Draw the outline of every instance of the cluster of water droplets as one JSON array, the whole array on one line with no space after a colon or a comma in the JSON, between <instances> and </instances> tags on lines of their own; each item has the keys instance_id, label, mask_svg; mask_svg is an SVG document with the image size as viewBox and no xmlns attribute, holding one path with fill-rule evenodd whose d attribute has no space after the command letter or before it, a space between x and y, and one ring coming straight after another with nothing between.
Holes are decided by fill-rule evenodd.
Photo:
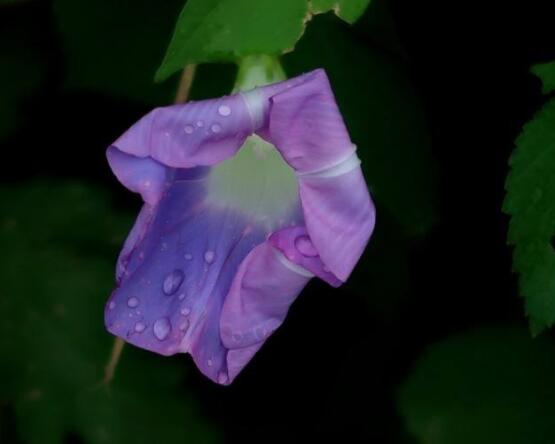
<instances>
[{"instance_id":1,"label":"cluster of water droplets","mask_svg":"<svg viewBox=\"0 0 555 444\"><path fill-rule=\"evenodd\" d=\"M194 133L196 128L203 128L205 123L201 120L199 120L194 124L190 123L186 124L183 130L185 134L190 135ZM226 105L220 105L217 110L218 115L222 117L229 117L232 113L230 106ZM222 127L220 123L215 122L210 125L209 129L212 133L216 134L222 131Z\"/></svg>"},{"instance_id":2,"label":"cluster of water droplets","mask_svg":"<svg viewBox=\"0 0 555 444\"><path fill-rule=\"evenodd\" d=\"M168 297L172 297L177 294L178 301L186 300L187 292L183 289L180 291L185 280L185 273L180 269L176 268L165 276L161 284L162 294ZM170 335L173 328L172 323L169 317L165 316L156 320L152 326L152 331L156 339L160 341L166 340ZM189 329L190 323L189 315L191 314L191 308L187 307L182 307L180 313L183 318L179 321L178 326L179 330L184 333ZM131 332L140 334L144 332L148 326L143 320L139 320L135 324ZM216 255L213 250L206 250L203 256L205 263L209 266L215 261ZM135 296L131 296L127 300L126 306L131 309L137 309L141 302L139 298ZM194 256L188 252L184 256L185 261L192 261ZM116 301L109 301L108 309L113 310L116 306ZM167 244L163 243L161 248L164 252L167 248ZM227 107L221 107L225 116ZM137 314L141 313L137 311Z\"/></svg>"}]
</instances>

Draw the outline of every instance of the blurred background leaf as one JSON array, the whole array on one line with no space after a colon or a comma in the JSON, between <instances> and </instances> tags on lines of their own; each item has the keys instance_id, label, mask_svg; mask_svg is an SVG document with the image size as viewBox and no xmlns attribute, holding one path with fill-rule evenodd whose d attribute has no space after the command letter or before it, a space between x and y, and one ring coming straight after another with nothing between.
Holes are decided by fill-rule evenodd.
<instances>
[{"instance_id":1,"label":"blurred background leaf","mask_svg":"<svg viewBox=\"0 0 555 444\"><path fill-rule=\"evenodd\" d=\"M312 14L322 13L331 10L336 11L338 16L351 23L361 16L370 0L331 1L327 0L308 1L304 0L282 0L278 2L271 0L258 0L254 2L250 0L188 0L177 21L173 36L163 61L155 77L160 82L188 64L211 62L234 61L249 55L276 55L292 51L296 43L303 34Z\"/></svg>"},{"instance_id":2,"label":"blurred background leaf","mask_svg":"<svg viewBox=\"0 0 555 444\"><path fill-rule=\"evenodd\" d=\"M541 79L543 86L542 91L544 94L548 94L555 90L555 61L551 61L553 62L534 65L532 68L532 72Z\"/></svg>"},{"instance_id":3,"label":"blurred background leaf","mask_svg":"<svg viewBox=\"0 0 555 444\"><path fill-rule=\"evenodd\" d=\"M525 328L500 326L477 329L455 336L430 346L426 352L416 363L412 373L401 387L398 398L400 411L409 429L422 444L489 444L494 443L513 444L544 444L555 442L555 383L553 377L555 370L555 347L552 341L531 339Z\"/></svg>"},{"instance_id":4,"label":"blurred background leaf","mask_svg":"<svg viewBox=\"0 0 555 444\"><path fill-rule=\"evenodd\" d=\"M371 0L311 0L309 3L312 13L322 13L332 11L337 15L349 23L353 23L361 16Z\"/></svg>"},{"instance_id":5,"label":"blurred background leaf","mask_svg":"<svg viewBox=\"0 0 555 444\"><path fill-rule=\"evenodd\" d=\"M4 283L0 302L0 355L10 357L0 368L0 394L4 409L11 409L15 413L17 434L27 443L58 443L75 434L89 443L135 442L139 443L170 442L177 436L186 436L193 442L205 443L215 442L218 433L198 416L194 402L184 389L186 382L183 361L168 359L162 360L153 355L131 348L125 351L125 357L115 379L108 385L100 384L113 338L105 332L102 322L103 306L113 284L114 259L131 222L129 215L117 211L104 191L95 187L68 182L41 181L22 186L5 186L0 189L0 199L3 203L0 221L0 242L4 254L0 269L0 280Z\"/></svg>"},{"instance_id":6,"label":"blurred background leaf","mask_svg":"<svg viewBox=\"0 0 555 444\"><path fill-rule=\"evenodd\" d=\"M165 57L156 75L157 80L163 80L187 64L216 61L234 61L247 55L278 54L287 49L291 49L302 34L308 6L307 0L282 0L278 2L270 0L189 0L181 12Z\"/></svg>"},{"instance_id":7,"label":"blurred background leaf","mask_svg":"<svg viewBox=\"0 0 555 444\"><path fill-rule=\"evenodd\" d=\"M510 159L511 169L506 182L507 193L503 208L511 217L508 236L508 242L514 246L513 267L520 275L519 279L520 292L525 299L526 313L530 320L532 333L537 334L555 323L555 160L555 99L551 99L523 129L516 141L516 148ZM544 93L552 90L555 77L555 62L535 67L534 71L541 76L544 86Z\"/></svg>"}]
</instances>

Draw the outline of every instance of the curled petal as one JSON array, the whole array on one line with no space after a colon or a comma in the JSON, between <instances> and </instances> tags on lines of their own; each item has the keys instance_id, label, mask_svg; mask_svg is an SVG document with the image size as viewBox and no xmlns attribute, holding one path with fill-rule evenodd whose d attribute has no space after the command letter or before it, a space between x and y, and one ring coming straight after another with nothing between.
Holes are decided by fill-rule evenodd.
<instances>
[{"instance_id":1,"label":"curled petal","mask_svg":"<svg viewBox=\"0 0 555 444\"><path fill-rule=\"evenodd\" d=\"M360 167L360 163L336 103L324 70L317 70L302 77L302 83L290 83L286 82L268 87L263 91L269 103L262 111L268 114L263 120L266 126L259 133L276 146L285 160L297 173L301 200L306 227L311 241L314 245L324 266L343 282L347 279L366 246L374 227L375 211ZM333 280L315 273L333 285Z\"/></svg>"},{"instance_id":2,"label":"curled petal","mask_svg":"<svg viewBox=\"0 0 555 444\"><path fill-rule=\"evenodd\" d=\"M245 102L239 94L220 98L155 109L141 119L112 144L122 151L140 158L149 157L169 167L184 168L213 165L233 156L243 143L248 135L254 132L253 123Z\"/></svg>"},{"instance_id":3,"label":"curled petal","mask_svg":"<svg viewBox=\"0 0 555 444\"><path fill-rule=\"evenodd\" d=\"M263 341L282 324L290 306L312 276L312 274L292 263L268 242L264 242L253 249L241 264L234 279L224 304L220 321L222 342L229 349L237 349L244 348Z\"/></svg>"}]
</instances>

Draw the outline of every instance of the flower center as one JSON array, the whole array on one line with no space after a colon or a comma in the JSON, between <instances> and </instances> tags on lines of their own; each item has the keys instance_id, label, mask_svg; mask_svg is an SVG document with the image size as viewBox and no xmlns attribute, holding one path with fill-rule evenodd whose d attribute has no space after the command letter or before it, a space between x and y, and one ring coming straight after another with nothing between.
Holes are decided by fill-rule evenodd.
<instances>
[{"instance_id":1,"label":"flower center","mask_svg":"<svg viewBox=\"0 0 555 444\"><path fill-rule=\"evenodd\" d=\"M233 208L252 215L258 220L267 222L271 226L282 225L286 217L298 207L298 186L294 172L285 162L275 147L258 136L249 136L237 155L212 168L208 177L208 199L214 204Z\"/></svg>"}]
</instances>

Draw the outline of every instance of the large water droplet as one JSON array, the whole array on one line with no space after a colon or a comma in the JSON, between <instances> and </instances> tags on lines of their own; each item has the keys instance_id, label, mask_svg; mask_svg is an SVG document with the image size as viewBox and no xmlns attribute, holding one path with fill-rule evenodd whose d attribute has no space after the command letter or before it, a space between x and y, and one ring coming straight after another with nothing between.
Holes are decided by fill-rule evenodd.
<instances>
[{"instance_id":1,"label":"large water droplet","mask_svg":"<svg viewBox=\"0 0 555 444\"><path fill-rule=\"evenodd\" d=\"M229 106L225 105L220 105L218 109L218 114L225 117L231 115L231 109Z\"/></svg>"},{"instance_id":2,"label":"large water droplet","mask_svg":"<svg viewBox=\"0 0 555 444\"><path fill-rule=\"evenodd\" d=\"M169 274L168 274L163 283L163 291L166 295L170 296L174 294L178 290L182 283L184 278L184 274L180 269L176 269Z\"/></svg>"},{"instance_id":3,"label":"large water droplet","mask_svg":"<svg viewBox=\"0 0 555 444\"><path fill-rule=\"evenodd\" d=\"M308 237L303 235L296 238L295 242L295 246L299 252L305 256L309 257L313 257L318 256L318 252Z\"/></svg>"},{"instance_id":4,"label":"large water droplet","mask_svg":"<svg viewBox=\"0 0 555 444\"><path fill-rule=\"evenodd\" d=\"M140 302L139 299L133 296L127 300L127 303L128 307L133 308L137 307L138 306Z\"/></svg>"},{"instance_id":5,"label":"large water droplet","mask_svg":"<svg viewBox=\"0 0 555 444\"><path fill-rule=\"evenodd\" d=\"M153 327L153 331L156 338L161 341L165 340L171 332L171 325L170 320L166 317L164 317L159 319L154 323Z\"/></svg>"},{"instance_id":6,"label":"large water droplet","mask_svg":"<svg viewBox=\"0 0 555 444\"><path fill-rule=\"evenodd\" d=\"M216 123L211 125L211 131L214 133L219 133L221 130L221 125L220 125Z\"/></svg>"},{"instance_id":7,"label":"large water droplet","mask_svg":"<svg viewBox=\"0 0 555 444\"><path fill-rule=\"evenodd\" d=\"M191 125L186 125L184 128L184 132L187 134L192 134L194 130L194 127Z\"/></svg>"},{"instance_id":8,"label":"large water droplet","mask_svg":"<svg viewBox=\"0 0 555 444\"><path fill-rule=\"evenodd\" d=\"M146 325L142 322L140 321L136 323L134 327L135 332L140 333L141 333L146 329Z\"/></svg>"},{"instance_id":9,"label":"large water droplet","mask_svg":"<svg viewBox=\"0 0 555 444\"><path fill-rule=\"evenodd\" d=\"M187 307L183 307L185 308L182 308L180 312L183 316L187 316L191 313L191 309Z\"/></svg>"},{"instance_id":10,"label":"large water droplet","mask_svg":"<svg viewBox=\"0 0 555 444\"><path fill-rule=\"evenodd\" d=\"M214 251L210 250L209 250L204 253L204 258L207 264L212 264L215 258L215 255Z\"/></svg>"}]
</instances>

